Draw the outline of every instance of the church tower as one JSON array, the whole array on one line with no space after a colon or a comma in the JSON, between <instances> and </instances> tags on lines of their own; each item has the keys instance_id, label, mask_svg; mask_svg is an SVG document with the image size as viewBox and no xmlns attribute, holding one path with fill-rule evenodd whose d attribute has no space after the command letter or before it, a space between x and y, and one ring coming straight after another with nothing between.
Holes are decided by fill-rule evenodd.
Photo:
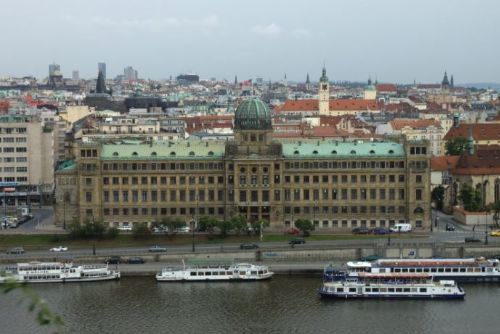
<instances>
[{"instance_id":1,"label":"church tower","mask_svg":"<svg viewBox=\"0 0 500 334\"><path fill-rule=\"evenodd\" d=\"M328 115L329 113L329 100L330 96L329 91L329 81L327 76L326 75L326 68L324 67L323 66L322 75L320 78L319 87L319 114L322 115Z\"/></svg>"}]
</instances>

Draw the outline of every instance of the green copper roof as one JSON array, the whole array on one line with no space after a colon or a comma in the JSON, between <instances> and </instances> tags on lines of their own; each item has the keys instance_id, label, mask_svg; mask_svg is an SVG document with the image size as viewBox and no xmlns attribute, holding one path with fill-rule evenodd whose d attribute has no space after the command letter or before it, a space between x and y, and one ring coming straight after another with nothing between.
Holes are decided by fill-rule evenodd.
<instances>
[{"instance_id":1,"label":"green copper roof","mask_svg":"<svg viewBox=\"0 0 500 334\"><path fill-rule=\"evenodd\" d=\"M390 142L345 142L314 140L305 140L299 141L283 143L283 154L285 158L309 158L313 157L324 158L332 158L336 157L343 158L370 157L405 157L404 148L402 144Z\"/></svg>"},{"instance_id":2,"label":"green copper roof","mask_svg":"<svg viewBox=\"0 0 500 334\"><path fill-rule=\"evenodd\" d=\"M326 69L327 68L323 67L322 72L322 76L320 78L320 82L328 82L328 77L326 75Z\"/></svg>"},{"instance_id":3,"label":"green copper roof","mask_svg":"<svg viewBox=\"0 0 500 334\"><path fill-rule=\"evenodd\" d=\"M58 165L58 166L57 170L71 170L75 169L76 165L76 162L73 160L67 160L62 162Z\"/></svg>"},{"instance_id":4,"label":"green copper roof","mask_svg":"<svg viewBox=\"0 0 500 334\"><path fill-rule=\"evenodd\" d=\"M271 119L271 113L268 107L259 99L255 98L251 98L244 101L239 105L235 112L235 129L244 130L272 130Z\"/></svg>"},{"instance_id":5,"label":"green copper roof","mask_svg":"<svg viewBox=\"0 0 500 334\"><path fill-rule=\"evenodd\" d=\"M184 140L178 141L156 141L151 144L141 143L130 141L123 142L115 144L103 144L101 151L101 158L105 160L144 160L187 159L214 159L223 157L225 150L225 142Z\"/></svg>"}]
</instances>

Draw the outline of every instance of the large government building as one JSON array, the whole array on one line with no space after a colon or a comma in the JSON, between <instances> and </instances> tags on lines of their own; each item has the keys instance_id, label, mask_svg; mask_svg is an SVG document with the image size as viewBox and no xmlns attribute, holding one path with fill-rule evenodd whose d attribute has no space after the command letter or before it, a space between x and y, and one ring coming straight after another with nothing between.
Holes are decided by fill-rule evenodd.
<instances>
[{"instance_id":1,"label":"large government building","mask_svg":"<svg viewBox=\"0 0 500 334\"><path fill-rule=\"evenodd\" d=\"M102 221L113 226L129 225L139 222L149 223L170 217L190 222L204 216L214 216L223 220L242 213L249 221L264 219L270 222L272 228L279 230L293 226L296 219L310 219L319 230L340 231L362 226L371 227L385 227L402 222L411 223L417 230L430 227L430 154L427 142L399 142L312 140L272 141L271 111L260 99L249 99L242 102L235 112L234 129L234 141L179 140L175 141L133 140L96 141L76 144L75 160L63 163L56 173L56 220L60 226L75 218Z\"/></svg>"}]
</instances>

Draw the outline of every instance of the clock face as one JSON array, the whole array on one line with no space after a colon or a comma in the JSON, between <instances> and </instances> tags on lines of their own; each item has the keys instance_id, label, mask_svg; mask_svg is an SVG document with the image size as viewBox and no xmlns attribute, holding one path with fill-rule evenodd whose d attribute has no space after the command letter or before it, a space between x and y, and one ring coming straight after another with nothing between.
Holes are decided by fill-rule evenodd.
<instances>
[{"instance_id":1,"label":"clock face","mask_svg":"<svg viewBox=\"0 0 500 334\"><path fill-rule=\"evenodd\" d=\"M322 90L326 90L327 89L327 85L325 84L322 85Z\"/></svg>"}]
</instances>

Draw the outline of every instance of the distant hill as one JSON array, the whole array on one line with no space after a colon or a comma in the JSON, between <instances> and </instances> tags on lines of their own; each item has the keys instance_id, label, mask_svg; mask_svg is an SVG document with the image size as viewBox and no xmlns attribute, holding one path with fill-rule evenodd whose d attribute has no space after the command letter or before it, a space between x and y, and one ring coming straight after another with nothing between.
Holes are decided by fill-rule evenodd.
<instances>
[{"instance_id":1,"label":"distant hill","mask_svg":"<svg viewBox=\"0 0 500 334\"><path fill-rule=\"evenodd\" d=\"M500 90L500 83L464 83L466 84L455 85L457 86L471 88L469 87L474 87L480 89L486 89L490 88L496 90Z\"/></svg>"}]
</instances>

